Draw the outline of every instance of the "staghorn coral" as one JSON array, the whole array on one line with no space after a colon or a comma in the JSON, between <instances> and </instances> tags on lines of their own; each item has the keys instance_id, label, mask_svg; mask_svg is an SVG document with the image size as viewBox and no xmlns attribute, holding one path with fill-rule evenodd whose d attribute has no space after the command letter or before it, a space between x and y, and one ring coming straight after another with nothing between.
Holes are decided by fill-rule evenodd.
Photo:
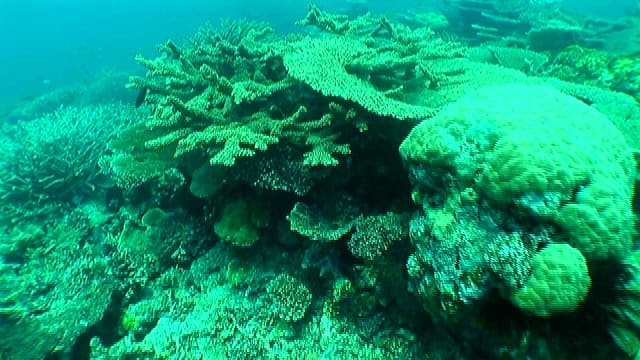
<instances>
[{"instance_id":1,"label":"staghorn coral","mask_svg":"<svg viewBox=\"0 0 640 360\"><path fill-rule=\"evenodd\" d=\"M348 31L351 30L352 26L349 21L349 17L341 14L333 14L320 10L316 5L311 3L308 7L307 13L303 19L297 21L296 24L302 26L313 26L318 28L325 32L330 33L338 34L342 35Z\"/></svg>"},{"instance_id":2,"label":"staghorn coral","mask_svg":"<svg viewBox=\"0 0 640 360\"><path fill-rule=\"evenodd\" d=\"M419 119L432 116L435 110L402 102L387 96L367 82L348 72L346 66L357 57L372 51L359 41L346 38L329 38L327 39L306 39L296 44L294 49L284 56L284 62L290 75L302 81L325 96L333 96L356 102L375 114L382 116L392 116L402 120L407 119Z\"/></svg>"},{"instance_id":3,"label":"staghorn coral","mask_svg":"<svg viewBox=\"0 0 640 360\"><path fill-rule=\"evenodd\" d=\"M334 96L355 102L374 114L403 120L410 119L419 119L432 116L441 104L432 104L423 93L429 90L435 90L448 82L448 78L464 71L464 64L458 61L466 56L465 47L458 43L444 40L431 31L428 27L411 28L400 23L392 22L383 17L363 16L353 19L341 19L345 25L333 26L350 30L337 32L325 29L324 21L304 21L303 25L313 25L334 35L315 38L305 38L291 45L283 58L285 66L291 75L326 96ZM324 13L311 6L307 18L331 18L332 14Z\"/></svg>"},{"instance_id":4,"label":"staghorn coral","mask_svg":"<svg viewBox=\"0 0 640 360\"><path fill-rule=\"evenodd\" d=\"M525 74L498 66L477 63L467 58L465 47L458 43L444 40L425 27L414 28L379 17L369 15L345 20L350 30L328 36L277 38L265 24L234 22L219 30L204 28L183 48L170 41L160 47L163 56L153 59L137 58L148 70L146 77L131 77L130 86L144 90L154 113L144 123L127 130L111 146L113 152L103 166L119 185L129 188L154 180L178 187L190 178L199 178L207 162L214 168L224 167L225 186L238 182L248 183L257 188L306 194L318 179L326 178L330 172L321 169L338 167L351 154L352 146L358 142L358 133L369 131L371 121L383 117L399 120L418 120L432 116L444 105L488 83L526 80ZM215 195L220 188L203 192L194 187L198 197Z\"/></svg>"},{"instance_id":5,"label":"staghorn coral","mask_svg":"<svg viewBox=\"0 0 640 360\"><path fill-rule=\"evenodd\" d=\"M187 46L181 47L170 41L160 47L163 56L155 59L137 58L148 70L146 77L131 77L130 86L145 91L147 103L153 106L153 115L142 125L122 134L122 140L113 142L112 171L125 184L140 184L160 176L170 169L177 169L187 177L206 159L213 166L219 165L236 168L236 161L254 157L272 148L291 148L302 157L301 163L308 173L319 167L334 167L350 154L350 144L344 142L347 133L366 130L366 122L361 113L398 119L420 119L434 115L435 110L427 103L415 103L422 91L433 90L445 85L447 77L463 70L460 63L452 60L464 57L464 47L456 43L444 41L425 28L412 29L381 18L361 17L353 20L363 32L369 28L366 40L357 40L347 35L330 38L307 38L279 41L264 24L234 22L222 30L202 29ZM265 183L256 179L244 179L252 183ZM200 163L185 167L184 161ZM270 183L288 182L275 180Z\"/></svg>"}]
</instances>

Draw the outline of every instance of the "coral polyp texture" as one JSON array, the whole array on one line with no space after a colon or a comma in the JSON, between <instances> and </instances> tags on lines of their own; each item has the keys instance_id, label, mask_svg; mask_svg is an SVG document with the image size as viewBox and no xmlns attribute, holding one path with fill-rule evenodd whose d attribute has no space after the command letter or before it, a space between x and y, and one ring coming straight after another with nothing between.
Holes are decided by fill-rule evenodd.
<instances>
[{"instance_id":1,"label":"coral polyp texture","mask_svg":"<svg viewBox=\"0 0 640 360\"><path fill-rule=\"evenodd\" d=\"M324 169L336 167L351 157L351 149L358 138L353 135L366 131L369 123L381 118L397 120L420 120L434 115L442 101L431 101L440 89L450 85L448 79L463 71L465 47L458 43L445 40L426 28L413 29L375 17L363 17L354 22L350 32L314 38L291 36L282 40L267 24L237 21L226 23L221 30L205 27L183 47L169 41L160 47L162 56L152 59L139 56L135 59L148 69L146 76L131 76L129 86L140 90L153 112L147 120L121 134L120 138L110 144L114 152L104 163L116 181L124 187L133 187L164 176L167 171L176 170L186 178L195 177L195 170L205 165L228 168L227 178L234 178L266 190L282 190L299 194L307 192L314 180L326 176Z\"/></svg>"},{"instance_id":2,"label":"coral polyp texture","mask_svg":"<svg viewBox=\"0 0 640 360\"><path fill-rule=\"evenodd\" d=\"M308 288L299 280L287 274L280 274L269 282L266 287L267 292L273 303L274 313L281 319L287 321L297 321L303 318L307 310L311 303L312 296Z\"/></svg>"},{"instance_id":3,"label":"coral polyp texture","mask_svg":"<svg viewBox=\"0 0 640 360\"><path fill-rule=\"evenodd\" d=\"M495 286L525 309L545 316L557 310L572 310L585 298L588 280L584 261L620 260L631 250L634 219L631 207L635 176L633 153L622 135L604 115L581 102L546 86L513 84L487 87L466 96L446 107L433 120L421 122L401 144L400 151L414 187L414 198L423 209L412 221L411 234L415 250L410 261L410 268L417 292L429 306L440 303L454 313L458 308L483 297ZM566 251L567 257L553 257L559 244L570 244L576 251ZM543 297L559 296L564 292L566 304L545 302ZM549 295L537 294L539 302L532 299L537 289L545 288ZM513 264L506 269L494 266L493 262ZM540 253L538 249L546 245L550 247ZM537 303L546 308L532 309ZM566 263L555 265L560 258ZM485 256L490 248L490 260Z\"/></svg>"}]
</instances>

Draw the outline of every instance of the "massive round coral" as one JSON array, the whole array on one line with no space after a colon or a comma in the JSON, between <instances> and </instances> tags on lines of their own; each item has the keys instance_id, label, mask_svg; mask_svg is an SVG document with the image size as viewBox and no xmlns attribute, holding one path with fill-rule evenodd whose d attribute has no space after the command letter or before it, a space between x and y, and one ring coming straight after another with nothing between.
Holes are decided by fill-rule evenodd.
<instances>
[{"instance_id":1,"label":"massive round coral","mask_svg":"<svg viewBox=\"0 0 640 360\"><path fill-rule=\"evenodd\" d=\"M632 244L633 222L631 203L635 173L635 163L631 149L618 129L603 115L583 102L545 86L511 84L483 88L449 105L434 118L420 123L401 144L400 151L414 186L414 200L423 207L412 223L411 236L416 250L409 263L410 272L416 279L416 290L425 298L439 297L439 302L445 301L445 308L456 308L486 294L489 288L498 287L509 296L525 286L526 277L535 271L533 258L544 243L568 243L582 253L587 261L625 257Z\"/></svg>"}]
</instances>

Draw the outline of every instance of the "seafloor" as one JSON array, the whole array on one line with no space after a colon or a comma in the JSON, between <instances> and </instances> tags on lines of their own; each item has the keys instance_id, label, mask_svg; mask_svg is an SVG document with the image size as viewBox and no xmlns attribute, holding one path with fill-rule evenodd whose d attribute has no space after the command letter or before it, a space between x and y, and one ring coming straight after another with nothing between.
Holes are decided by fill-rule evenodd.
<instances>
[{"instance_id":1,"label":"seafloor","mask_svg":"<svg viewBox=\"0 0 640 360\"><path fill-rule=\"evenodd\" d=\"M297 34L276 34L268 24L235 19L201 29L185 44L167 40L155 58L137 57L146 74L101 73L92 83L57 90L0 110L0 359L632 359L640 356L640 259L636 221L640 203L635 193L640 144L640 22L638 14L614 21L575 15L553 7L553 1L453 0L440 12L410 12L395 16L335 14L310 6Z\"/></svg>"}]
</instances>

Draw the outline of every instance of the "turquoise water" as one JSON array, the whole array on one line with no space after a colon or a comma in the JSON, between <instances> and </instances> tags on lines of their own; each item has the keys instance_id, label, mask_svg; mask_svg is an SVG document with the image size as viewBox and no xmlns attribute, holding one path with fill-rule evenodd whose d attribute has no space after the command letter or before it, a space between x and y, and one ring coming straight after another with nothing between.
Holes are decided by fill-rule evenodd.
<instances>
[{"instance_id":1,"label":"turquoise water","mask_svg":"<svg viewBox=\"0 0 640 360\"><path fill-rule=\"evenodd\" d=\"M640 205L636 192L640 137L640 6L637 1L603 2L542 0L341 1L197 2L29 1L4 5L0 17L0 79L0 267L0 359L634 359L640 356L640 255L636 220Z\"/></svg>"}]
</instances>

